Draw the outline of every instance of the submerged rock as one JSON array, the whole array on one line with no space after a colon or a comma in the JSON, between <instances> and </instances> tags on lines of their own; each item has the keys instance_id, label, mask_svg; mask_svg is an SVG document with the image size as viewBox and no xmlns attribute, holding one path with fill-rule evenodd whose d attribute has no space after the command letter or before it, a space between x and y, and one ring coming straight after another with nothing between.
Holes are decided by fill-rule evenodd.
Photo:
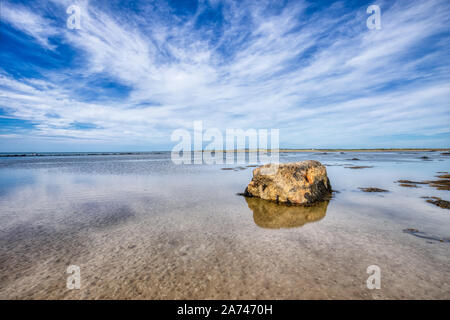
<instances>
[{"instance_id":1,"label":"submerged rock","mask_svg":"<svg viewBox=\"0 0 450 320\"><path fill-rule=\"evenodd\" d=\"M404 184L427 184L427 182L412 181L410 180L400 180L396 181L397 183Z\"/></svg>"},{"instance_id":2,"label":"submerged rock","mask_svg":"<svg viewBox=\"0 0 450 320\"><path fill-rule=\"evenodd\" d=\"M449 243L450 242L450 238L446 237L441 237L434 235L432 235L414 228L406 228L408 229L404 229L403 232L409 234L416 236L416 237L428 240L432 240L436 241Z\"/></svg>"},{"instance_id":3,"label":"submerged rock","mask_svg":"<svg viewBox=\"0 0 450 320\"><path fill-rule=\"evenodd\" d=\"M423 197L429 199L425 201L432 204L433 204L441 208L446 209L450 209L450 202L442 199L438 197Z\"/></svg>"},{"instance_id":4,"label":"submerged rock","mask_svg":"<svg viewBox=\"0 0 450 320\"><path fill-rule=\"evenodd\" d=\"M405 184L409 185L413 185L422 184L427 185L427 184L431 187L435 188L439 190L450 190L450 174L446 173L445 174L441 174L435 177L437 177L441 179L439 180L417 181L403 180L399 180L395 182L400 183L400 186L406 186ZM445 173L443 172L437 172L440 173Z\"/></svg>"},{"instance_id":5,"label":"submerged rock","mask_svg":"<svg viewBox=\"0 0 450 320\"><path fill-rule=\"evenodd\" d=\"M232 171L246 170L247 168L248 167L239 166L238 167L230 168L232 167L227 167L221 168L221 170Z\"/></svg>"},{"instance_id":6,"label":"submerged rock","mask_svg":"<svg viewBox=\"0 0 450 320\"><path fill-rule=\"evenodd\" d=\"M450 190L450 179L448 178L444 178L439 180L426 181L429 185L430 186L435 188L438 190ZM444 177L448 175L443 175L445 176L437 176L440 177Z\"/></svg>"},{"instance_id":7,"label":"submerged rock","mask_svg":"<svg viewBox=\"0 0 450 320\"><path fill-rule=\"evenodd\" d=\"M355 169L360 169L373 168L373 166L347 166L344 168Z\"/></svg>"},{"instance_id":8,"label":"submerged rock","mask_svg":"<svg viewBox=\"0 0 450 320\"><path fill-rule=\"evenodd\" d=\"M329 199L332 191L325 167L318 161L309 160L309 161L281 164L268 164L260 167L253 170L253 177L246 189L244 193L245 196L262 198L262 199L285 203L296 204L308 204L324 200Z\"/></svg>"},{"instance_id":9,"label":"submerged rock","mask_svg":"<svg viewBox=\"0 0 450 320\"><path fill-rule=\"evenodd\" d=\"M358 188L364 192L389 192L388 190L372 187L365 188L359 187L361 188Z\"/></svg>"},{"instance_id":10,"label":"submerged rock","mask_svg":"<svg viewBox=\"0 0 450 320\"><path fill-rule=\"evenodd\" d=\"M427 202L435 205L444 209L450 209L450 202L445 200L427 200Z\"/></svg>"},{"instance_id":11,"label":"submerged rock","mask_svg":"<svg viewBox=\"0 0 450 320\"><path fill-rule=\"evenodd\" d=\"M421 188L415 184L402 183L398 185L402 187L415 188Z\"/></svg>"}]
</instances>

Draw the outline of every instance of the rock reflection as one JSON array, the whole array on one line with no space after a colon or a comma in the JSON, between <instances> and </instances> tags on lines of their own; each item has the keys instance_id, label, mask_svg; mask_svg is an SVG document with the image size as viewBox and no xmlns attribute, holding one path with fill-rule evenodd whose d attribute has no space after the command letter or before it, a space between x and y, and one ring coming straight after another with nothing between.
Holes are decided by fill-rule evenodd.
<instances>
[{"instance_id":1,"label":"rock reflection","mask_svg":"<svg viewBox=\"0 0 450 320\"><path fill-rule=\"evenodd\" d=\"M323 201L310 206L299 206L278 204L258 198L245 197L248 206L253 212L254 223L260 227L274 229L300 227L307 223L318 221L325 217L328 204L329 201Z\"/></svg>"}]
</instances>

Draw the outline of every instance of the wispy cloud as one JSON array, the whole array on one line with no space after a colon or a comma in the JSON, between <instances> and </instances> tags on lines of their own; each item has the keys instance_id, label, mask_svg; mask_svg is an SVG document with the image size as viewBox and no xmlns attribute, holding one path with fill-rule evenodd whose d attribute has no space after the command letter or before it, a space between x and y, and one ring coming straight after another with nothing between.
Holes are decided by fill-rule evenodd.
<instances>
[{"instance_id":1,"label":"wispy cloud","mask_svg":"<svg viewBox=\"0 0 450 320\"><path fill-rule=\"evenodd\" d=\"M15 28L27 34L44 47L48 49L55 49L54 45L50 44L49 37L56 35L58 32L57 28L52 25L51 21L35 13L25 6L21 5L13 5L9 3L2 4L1 13L1 18L10 24Z\"/></svg>"},{"instance_id":2,"label":"wispy cloud","mask_svg":"<svg viewBox=\"0 0 450 320\"><path fill-rule=\"evenodd\" d=\"M378 2L382 11L382 30L366 29L366 5L350 7L340 2L321 8L307 2L293 2L282 6L276 1L229 1L199 2L195 8L175 8L161 2L119 8L100 2L77 2L81 9L81 30L70 30L65 27L66 9L72 1L49 1L55 18L35 7L3 3L3 19L19 36L22 32L32 37L46 55L58 55L64 61L57 69L35 64L42 76L18 75L4 69L0 77L0 106L7 114L34 124L27 133L22 133L22 139L52 138L73 143L78 139L93 146L102 143L148 149L163 146L170 149L170 133L175 128L192 126L192 120L203 120L208 127L279 128L281 144L288 147L421 146L428 143L433 146L448 146L450 115L449 30L450 6L447 1L423 1ZM11 64L25 63L18 56ZM417 139L404 139L409 135ZM1 139L8 141L6 134Z\"/></svg>"}]
</instances>

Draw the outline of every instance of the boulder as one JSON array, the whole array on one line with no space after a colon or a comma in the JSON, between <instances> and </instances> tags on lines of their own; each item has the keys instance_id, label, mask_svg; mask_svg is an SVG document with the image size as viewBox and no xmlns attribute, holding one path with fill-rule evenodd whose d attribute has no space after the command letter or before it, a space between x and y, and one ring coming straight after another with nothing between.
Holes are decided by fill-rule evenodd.
<instances>
[{"instance_id":1,"label":"boulder","mask_svg":"<svg viewBox=\"0 0 450 320\"><path fill-rule=\"evenodd\" d=\"M331 195L332 189L327 175L326 168L318 161L309 160L300 162L280 164L267 164L253 170L253 178L245 190L244 195L250 197L255 197L278 202L294 204L309 204L320 201L329 199Z\"/></svg>"}]
</instances>

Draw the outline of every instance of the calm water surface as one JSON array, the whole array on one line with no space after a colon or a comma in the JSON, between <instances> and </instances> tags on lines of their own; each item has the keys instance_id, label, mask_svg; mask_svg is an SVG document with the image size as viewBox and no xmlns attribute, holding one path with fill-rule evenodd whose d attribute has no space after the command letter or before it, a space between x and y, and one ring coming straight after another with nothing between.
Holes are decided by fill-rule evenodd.
<instances>
[{"instance_id":1,"label":"calm water surface","mask_svg":"<svg viewBox=\"0 0 450 320\"><path fill-rule=\"evenodd\" d=\"M59 156L0 158L0 298L75 299L131 298L172 299L260 298L317 299L450 298L450 242L440 241L450 237L450 212L426 202L423 196L437 196L450 201L449 191L437 190L425 185L415 188L400 187L395 181L401 179L420 181L436 179L437 172L450 171L450 158L437 152L347 153L282 153L280 161L285 162L315 159L326 165L333 189L338 191L330 201L306 208L280 206L257 199L247 199L235 194L243 191L251 178L253 168L222 170L226 165L173 165L169 153L129 155ZM81 290L66 290L66 267L77 264L81 269ZM366 267L377 264L381 270L381 290L368 290ZM387 189L389 193L364 193L358 187L375 187ZM412 227L424 233L422 238L402 231ZM362 169L349 169L353 165L373 167Z\"/></svg>"}]
</instances>

